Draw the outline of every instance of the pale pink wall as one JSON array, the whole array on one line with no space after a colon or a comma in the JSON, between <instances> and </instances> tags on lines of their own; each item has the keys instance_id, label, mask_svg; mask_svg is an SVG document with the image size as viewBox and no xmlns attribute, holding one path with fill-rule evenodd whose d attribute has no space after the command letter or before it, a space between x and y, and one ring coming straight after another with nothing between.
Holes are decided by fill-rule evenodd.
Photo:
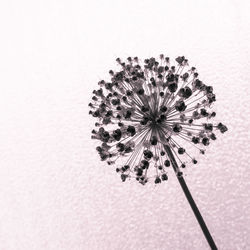
<instances>
[{"instance_id":1,"label":"pale pink wall","mask_svg":"<svg viewBox=\"0 0 250 250\"><path fill-rule=\"evenodd\" d=\"M103 250L136 249L209 249L198 225L174 175L170 175L168 182L158 186L151 185L143 186L133 182L122 183L113 169L100 162L95 151L95 142L90 140L90 131L94 122L88 115L88 104L92 90L100 79L108 77L108 69L115 67L115 57L139 56L143 58L164 53L171 56L184 55L197 67L203 80L213 85L218 100L215 104L219 120L224 121L230 130L212 144L199 164L186 170L186 180L195 199L219 248L228 250L249 249L250 222L249 171L250 139L249 127L250 123L249 85L250 81L250 34L249 1L53 1L6 1L0 9L1 42L0 51L0 240L0 250L61 249L69 250L84 249Z\"/></svg>"}]
</instances>

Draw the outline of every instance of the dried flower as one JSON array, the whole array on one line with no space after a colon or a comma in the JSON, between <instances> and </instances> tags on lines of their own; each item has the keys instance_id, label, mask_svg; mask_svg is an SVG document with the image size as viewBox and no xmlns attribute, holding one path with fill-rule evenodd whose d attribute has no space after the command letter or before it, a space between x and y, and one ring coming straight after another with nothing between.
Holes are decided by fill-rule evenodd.
<instances>
[{"instance_id":1,"label":"dried flower","mask_svg":"<svg viewBox=\"0 0 250 250\"><path fill-rule=\"evenodd\" d=\"M132 58L127 58L127 62L123 62L118 57L117 62L121 68L117 73L110 69L111 81L102 80L98 83L101 88L93 91L92 101L89 105L91 115L97 118L96 128L92 132L92 138L100 140L102 144L96 148L102 161L107 161L108 164L116 164L116 172L120 173L122 181L133 176L143 185L153 176L155 184L168 180L167 172L171 163L169 156L165 152L164 145L168 145L182 169L190 163L197 164L197 160L189 154L190 146L198 149L201 154L205 154L205 149L216 137L215 133L219 130L222 134L227 131L227 127L221 123L214 124L208 120L215 117L216 113L210 110L216 99L212 86L208 86L200 80L195 67L188 67L188 61L184 56L180 56L175 59L175 65L170 65L170 59L161 54L158 61L154 58L147 59L142 62L136 57ZM117 161L124 158L120 166ZM181 176L182 172L178 170L177 175Z\"/></svg>"}]
</instances>

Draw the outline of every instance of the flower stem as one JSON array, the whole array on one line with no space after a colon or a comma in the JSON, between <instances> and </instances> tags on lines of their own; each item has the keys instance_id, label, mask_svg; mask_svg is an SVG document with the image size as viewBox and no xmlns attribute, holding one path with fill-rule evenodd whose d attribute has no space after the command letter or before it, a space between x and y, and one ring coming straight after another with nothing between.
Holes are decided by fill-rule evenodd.
<instances>
[{"instance_id":1,"label":"flower stem","mask_svg":"<svg viewBox=\"0 0 250 250\"><path fill-rule=\"evenodd\" d=\"M165 151L166 151L171 162L174 170L177 176L179 182L192 209L195 215L206 238L208 243L210 246L212 250L217 250L217 248L213 239L200 213L198 208L195 203L183 177L182 175L180 176L178 175L179 169L179 168L176 161L174 156L169 146L165 144L164 147Z\"/></svg>"}]
</instances>

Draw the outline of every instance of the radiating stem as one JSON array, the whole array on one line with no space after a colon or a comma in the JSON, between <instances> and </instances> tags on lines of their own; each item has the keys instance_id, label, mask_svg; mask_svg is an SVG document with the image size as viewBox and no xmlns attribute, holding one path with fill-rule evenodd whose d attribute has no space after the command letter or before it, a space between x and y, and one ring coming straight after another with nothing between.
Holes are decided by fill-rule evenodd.
<instances>
[{"instance_id":1,"label":"radiating stem","mask_svg":"<svg viewBox=\"0 0 250 250\"><path fill-rule=\"evenodd\" d=\"M191 207L195 215L206 238L208 243L210 246L212 250L217 250L217 248L213 239L200 213L198 208L195 203L183 177L182 175L180 176L178 175L179 169L179 168L176 161L171 149L170 148L166 143L164 146L164 148L167 153L177 177L180 184Z\"/></svg>"}]
</instances>

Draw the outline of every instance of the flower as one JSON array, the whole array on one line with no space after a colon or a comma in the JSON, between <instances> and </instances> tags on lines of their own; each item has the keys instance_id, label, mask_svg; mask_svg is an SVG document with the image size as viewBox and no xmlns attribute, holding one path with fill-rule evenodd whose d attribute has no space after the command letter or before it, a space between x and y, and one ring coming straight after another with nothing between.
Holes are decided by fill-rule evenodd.
<instances>
[{"instance_id":1,"label":"flower","mask_svg":"<svg viewBox=\"0 0 250 250\"><path fill-rule=\"evenodd\" d=\"M102 161L107 161L108 165L116 164L116 172L120 173L122 181L134 177L142 184L148 183L149 178L154 178L154 183L160 183L168 179L167 172L171 162L163 146L168 145L179 164L181 168L185 168L189 162L197 165L197 160L189 154L190 148L197 148L201 154L205 154L205 149L211 141L216 140L216 131L223 133L227 131L227 127L221 123L214 124L208 121L217 115L211 108L216 99L212 86L208 86L199 79L196 67L189 67L187 59L183 56L177 57L171 66L169 57L160 56L158 61L153 57L142 62L136 57L128 57L126 62L122 62L120 58L115 59L121 68L119 72L109 71L111 79L107 81L102 80L97 84L101 87L93 92L92 102L88 104L90 108L89 114L98 119L95 124L96 128L92 130L92 138L101 141L101 145L96 148ZM179 169L176 175L180 176L182 173ZM121 163L117 162L122 159Z\"/></svg>"}]
</instances>

